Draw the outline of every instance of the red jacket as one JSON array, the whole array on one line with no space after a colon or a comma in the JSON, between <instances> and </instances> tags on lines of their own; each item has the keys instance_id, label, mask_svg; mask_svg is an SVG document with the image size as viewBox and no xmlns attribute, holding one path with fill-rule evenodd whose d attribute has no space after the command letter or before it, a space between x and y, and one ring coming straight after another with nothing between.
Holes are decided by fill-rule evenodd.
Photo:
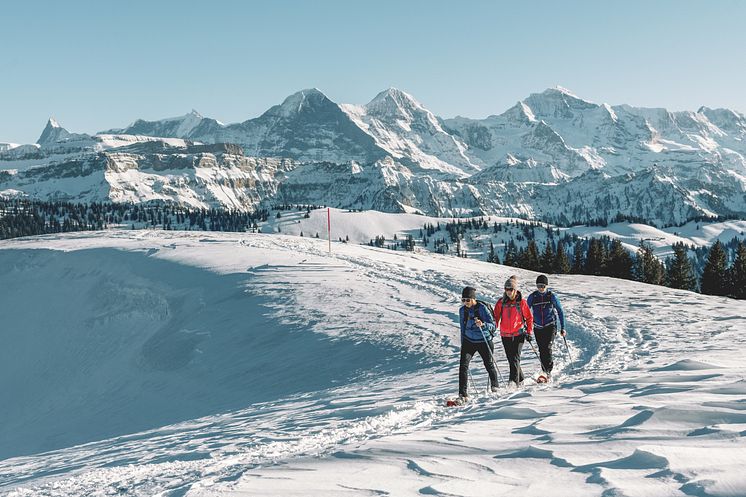
<instances>
[{"instance_id":1,"label":"red jacket","mask_svg":"<svg viewBox=\"0 0 746 497\"><path fill-rule=\"evenodd\" d=\"M525 327L529 335L533 333L533 315L526 301L522 298L521 293L517 291L516 300L508 300L505 296L498 301L494 310L494 316L495 322L500 331L500 335L504 337L509 337L518 336L525 323Z\"/></svg>"}]
</instances>

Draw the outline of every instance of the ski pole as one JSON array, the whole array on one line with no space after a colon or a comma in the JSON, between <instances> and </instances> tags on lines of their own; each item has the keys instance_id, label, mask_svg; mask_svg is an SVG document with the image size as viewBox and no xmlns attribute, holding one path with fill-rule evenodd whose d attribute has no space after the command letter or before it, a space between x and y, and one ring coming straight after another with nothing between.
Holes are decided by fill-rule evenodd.
<instances>
[{"instance_id":1,"label":"ski pole","mask_svg":"<svg viewBox=\"0 0 746 497\"><path fill-rule=\"evenodd\" d=\"M570 354L569 347L567 343L566 337L563 335L562 337L565 345L568 358L572 372L575 373L574 362L571 355Z\"/></svg>"},{"instance_id":2,"label":"ski pole","mask_svg":"<svg viewBox=\"0 0 746 497\"><path fill-rule=\"evenodd\" d=\"M480 327L480 331L486 343L488 352L490 356L490 358L492 362L495 366L501 381L505 383L493 354L492 350L490 350L489 343L485 334L482 327L481 329ZM499 384L495 386L499 386Z\"/></svg>"}]
</instances>

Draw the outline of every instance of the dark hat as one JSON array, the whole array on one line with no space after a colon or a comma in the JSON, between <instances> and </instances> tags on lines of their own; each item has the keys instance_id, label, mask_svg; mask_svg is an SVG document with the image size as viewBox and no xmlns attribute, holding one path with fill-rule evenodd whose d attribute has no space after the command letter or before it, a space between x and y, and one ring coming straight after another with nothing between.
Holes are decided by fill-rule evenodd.
<instances>
[{"instance_id":1,"label":"dark hat","mask_svg":"<svg viewBox=\"0 0 746 497\"><path fill-rule=\"evenodd\" d=\"M462 298L467 299L476 299L476 289L472 287L466 286L462 291Z\"/></svg>"},{"instance_id":2,"label":"dark hat","mask_svg":"<svg viewBox=\"0 0 746 497\"><path fill-rule=\"evenodd\" d=\"M546 275L539 275L536 279L536 284L539 285L539 284L548 285L548 279Z\"/></svg>"},{"instance_id":3,"label":"dark hat","mask_svg":"<svg viewBox=\"0 0 746 497\"><path fill-rule=\"evenodd\" d=\"M516 289L517 287L517 283L512 277L507 280L506 280L504 285L504 289L509 290Z\"/></svg>"}]
</instances>

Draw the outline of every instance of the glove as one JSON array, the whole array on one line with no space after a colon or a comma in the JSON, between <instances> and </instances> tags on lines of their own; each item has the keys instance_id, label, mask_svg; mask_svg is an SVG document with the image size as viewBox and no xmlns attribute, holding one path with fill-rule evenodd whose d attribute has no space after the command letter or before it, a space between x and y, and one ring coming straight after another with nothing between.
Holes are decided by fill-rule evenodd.
<instances>
[{"instance_id":1,"label":"glove","mask_svg":"<svg viewBox=\"0 0 746 497\"><path fill-rule=\"evenodd\" d=\"M567 333L565 329L562 329L561 332L561 336L564 337L565 337Z\"/></svg>"},{"instance_id":2,"label":"glove","mask_svg":"<svg viewBox=\"0 0 746 497\"><path fill-rule=\"evenodd\" d=\"M525 338L528 342L532 342L533 339L531 334L527 333L525 334Z\"/></svg>"}]
</instances>

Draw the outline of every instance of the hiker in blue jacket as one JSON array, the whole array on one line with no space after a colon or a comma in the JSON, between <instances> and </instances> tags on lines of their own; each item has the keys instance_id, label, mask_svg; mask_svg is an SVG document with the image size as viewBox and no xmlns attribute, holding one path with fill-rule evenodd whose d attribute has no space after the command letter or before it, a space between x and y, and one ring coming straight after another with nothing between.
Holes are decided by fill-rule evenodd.
<instances>
[{"instance_id":1,"label":"hiker in blue jacket","mask_svg":"<svg viewBox=\"0 0 746 497\"><path fill-rule=\"evenodd\" d=\"M531 308L534 319L534 332L539 349L540 360L547 379L549 379L553 368L552 345L557 329L557 317L559 321L561 336L566 336L564 313L558 298L554 293L548 290L548 279L546 275L539 275L536 280L537 290L530 294L527 299L528 306Z\"/></svg>"},{"instance_id":2,"label":"hiker in blue jacket","mask_svg":"<svg viewBox=\"0 0 746 497\"><path fill-rule=\"evenodd\" d=\"M464 402L468 399L467 386L469 364L475 352L479 353L489 376L491 388L493 392L497 390L497 372L493 359L494 347L492 339L496 329L492 312L485 303L476 300L476 289L472 287L465 287L462 292L462 305L459 312L461 335L461 344L459 374L459 401Z\"/></svg>"}]
</instances>

